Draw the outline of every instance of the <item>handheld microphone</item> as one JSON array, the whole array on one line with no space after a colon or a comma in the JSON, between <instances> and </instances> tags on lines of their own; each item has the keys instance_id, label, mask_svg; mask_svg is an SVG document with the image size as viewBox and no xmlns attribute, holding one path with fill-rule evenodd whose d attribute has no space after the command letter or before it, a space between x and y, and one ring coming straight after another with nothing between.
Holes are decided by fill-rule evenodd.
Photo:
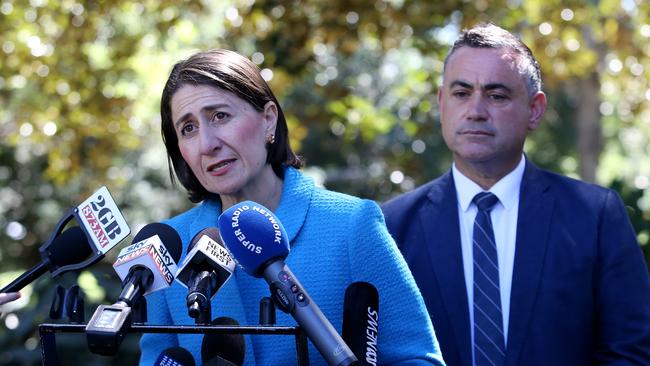
<instances>
[{"instance_id":1,"label":"handheld microphone","mask_svg":"<svg viewBox=\"0 0 650 366\"><path fill-rule=\"evenodd\" d=\"M108 251L130 234L130 229L106 187L102 187L78 207L68 210L57 224L49 239L39 247L41 262L34 267L0 290L0 293L11 292L17 292L49 270L54 278L55 277L69 271L83 269L101 260ZM72 227L63 231L67 223L75 216L80 227Z\"/></svg>"},{"instance_id":2,"label":"handheld microphone","mask_svg":"<svg viewBox=\"0 0 650 366\"><path fill-rule=\"evenodd\" d=\"M153 365L156 366L195 366L195 361L193 357L190 352L185 349L181 347L171 347L166 349L160 354L156 360Z\"/></svg>"},{"instance_id":3,"label":"handheld microphone","mask_svg":"<svg viewBox=\"0 0 650 366\"><path fill-rule=\"evenodd\" d=\"M172 284L177 268L176 263L180 258L182 247L181 240L178 234L171 226L160 223L152 223L145 226L134 238L133 244L121 250L113 266L117 274L123 282L123 290L118 300L122 302L127 306L132 306L142 296L168 287Z\"/></svg>"},{"instance_id":4,"label":"handheld microphone","mask_svg":"<svg viewBox=\"0 0 650 366\"><path fill-rule=\"evenodd\" d=\"M206 333L203 339L201 349L201 357L203 365L218 366L240 366L244 364L245 348L245 342L243 334L232 334ZM240 326L237 321L228 317L220 317L212 320L211 324L215 326Z\"/></svg>"},{"instance_id":5,"label":"handheld microphone","mask_svg":"<svg viewBox=\"0 0 650 366\"><path fill-rule=\"evenodd\" d=\"M175 230L166 224L153 223L144 227L135 237L132 244L121 250L114 265L114 269L123 281L123 289L116 303L112 305L99 305L86 327L86 337L91 352L103 355L114 355L131 323L131 309L143 296L155 291L169 287L175 279L173 275L176 271L176 262L180 258L181 248L181 239Z\"/></svg>"},{"instance_id":6,"label":"handheld microphone","mask_svg":"<svg viewBox=\"0 0 650 366\"><path fill-rule=\"evenodd\" d=\"M250 201L245 201L232 206L219 217L219 229L224 242L241 267L252 276L264 278L270 286L271 294L278 307L283 311L291 314L312 341L329 365L350 365L358 360L295 276L284 262L289 252L289 245L286 232L275 215L268 209L257 203Z\"/></svg>"},{"instance_id":7,"label":"handheld microphone","mask_svg":"<svg viewBox=\"0 0 650 366\"><path fill-rule=\"evenodd\" d=\"M344 309L342 327L342 337L349 346L359 360L359 366L376 366L378 363L377 359L378 349L378 323L379 297L377 289L371 284L367 282L354 282L347 287L344 300Z\"/></svg>"},{"instance_id":8,"label":"handheld microphone","mask_svg":"<svg viewBox=\"0 0 650 366\"><path fill-rule=\"evenodd\" d=\"M210 300L230 277L235 269L235 263L221 241L218 230L214 228L206 228L195 235L188 247L188 253L181 265L176 275L176 280L189 290L186 299L189 316L196 319L197 324L208 324L211 319L211 307Z\"/></svg>"}]
</instances>

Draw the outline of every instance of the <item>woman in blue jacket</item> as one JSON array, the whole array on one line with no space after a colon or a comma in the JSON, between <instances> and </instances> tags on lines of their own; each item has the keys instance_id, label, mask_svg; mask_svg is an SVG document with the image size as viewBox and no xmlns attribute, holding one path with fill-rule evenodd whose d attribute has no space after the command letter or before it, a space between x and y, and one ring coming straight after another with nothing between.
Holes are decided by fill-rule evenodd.
<instances>
[{"instance_id":1,"label":"woman in blue jacket","mask_svg":"<svg viewBox=\"0 0 650 366\"><path fill-rule=\"evenodd\" d=\"M287 123L277 100L254 63L235 52L221 49L198 53L175 65L163 91L161 103L162 132L170 163L170 175L185 187L195 207L166 221L181 235L184 254L192 238L203 229L218 226L217 220L222 211L241 201L252 200L274 211L287 232L291 250L286 262L333 326L341 333L344 295L347 286L354 281L370 281L379 291L378 364L443 364L434 332L420 293L408 268L387 230L380 210L374 202L318 188L311 179L300 172L301 161L290 148ZM238 267L212 300L212 317L230 317L242 325L258 325L260 299L270 295L268 286L264 280L250 276ZM247 335L244 364L249 365L288 365L296 363L295 339L291 336L267 335ZM148 316L150 325L189 325L195 322L188 315L186 301L187 289L175 282L170 288L148 296ZM178 346L188 349L199 362L203 336L194 334L144 334L141 340L141 365L150 365L167 347ZM326 363L310 341L309 356L312 366ZM278 312L276 325L295 326L297 322L289 315Z\"/></svg>"}]
</instances>

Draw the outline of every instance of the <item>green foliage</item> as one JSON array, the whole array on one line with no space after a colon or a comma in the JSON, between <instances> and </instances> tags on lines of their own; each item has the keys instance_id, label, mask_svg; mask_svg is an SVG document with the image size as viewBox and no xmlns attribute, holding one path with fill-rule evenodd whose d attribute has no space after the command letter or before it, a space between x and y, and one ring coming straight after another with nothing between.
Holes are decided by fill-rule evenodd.
<instances>
[{"instance_id":1,"label":"green foliage","mask_svg":"<svg viewBox=\"0 0 650 366\"><path fill-rule=\"evenodd\" d=\"M269 82L280 99L290 127L292 146L306 158L309 173L320 175L328 188L381 201L428 181L450 168L451 157L440 135L436 97L446 51L461 29L481 21L492 21L520 34L541 62L549 104L542 128L529 138L525 151L535 162L550 169L577 177L586 170L586 155L597 160L596 180L622 193L647 259L650 255L650 65L650 1L568 1L474 0L470 1L316 0L91 1L0 0L0 226L0 286L39 261L38 249L62 214L102 185L108 186L135 233L145 223L161 220L190 207L181 188L170 187L166 157L160 138L158 107L160 93L172 64L199 49L229 47L251 58L274 75ZM46 321L54 284L80 284L86 294L86 319L100 303L112 303L121 287L110 265L116 253L110 253L104 261L78 276L51 279L45 276L23 292L26 297L0 319L0 364L39 364L37 325ZM66 334L59 343L59 353L73 363L130 364L137 362L137 336L126 339L119 359L88 355L85 339ZM578 144L585 135L582 123L586 112L594 112L597 118L586 122L600 140L591 147ZM7 330L7 321L17 317L18 328Z\"/></svg>"}]
</instances>

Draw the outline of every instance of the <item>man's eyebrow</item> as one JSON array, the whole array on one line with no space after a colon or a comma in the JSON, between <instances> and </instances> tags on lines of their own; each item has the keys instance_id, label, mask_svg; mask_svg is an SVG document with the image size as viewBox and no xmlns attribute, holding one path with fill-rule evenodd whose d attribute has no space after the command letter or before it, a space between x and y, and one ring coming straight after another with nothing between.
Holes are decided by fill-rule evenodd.
<instances>
[{"instance_id":1,"label":"man's eyebrow","mask_svg":"<svg viewBox=\"0 0 650 366\"><path fill-rule=\"evenodd\" d=\"M504 90L509 93L512 93L512 89L506 85L502 83L488 83L482 87L482 89L488 91L492 90L496 90L500 89Z\"/></svg>"},{"instance_id":2,"label":"man's eyebrow","mask_svg":"<svg viewBox=\"0 0 650 366\"><path fill-rule=\"evenodd\" d=\"M457 87L457 86L460 87L464 88L473 89L473 87L471 83L461 80L455 80L451 82L450 87L450 88Z\"/></svg>"},{"instance_id":3,"label":"man's eyebrow","mask_svg":"<svg viewBox=\"0 0 650 366\"><path fill-rule=\"evenodd\" d=\"M509 93L512 93L512 88L502 83L496 82L492 82L481 86L481 89L485 91L496 90L504 90ZM469 82L462 80L455 80L450 83L450 88L459 87L469 89L474 89L474 86Z\"/></svg>"}]
</instances>

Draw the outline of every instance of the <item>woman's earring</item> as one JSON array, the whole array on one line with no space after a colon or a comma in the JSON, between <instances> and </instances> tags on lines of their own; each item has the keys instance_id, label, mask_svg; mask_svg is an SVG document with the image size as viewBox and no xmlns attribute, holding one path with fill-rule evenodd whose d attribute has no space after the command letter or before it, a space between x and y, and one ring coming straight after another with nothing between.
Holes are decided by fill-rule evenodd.
<instances>
[{"instance_id":1,"label":"woman's earring","mask_svg":"<svg viewBox=\"0 0 650 366\"><path fill-rule=\"evenodd\" d=\"M270 144L274 144L275 140L275 136L274 134L271 134L267 135L267 142Z\"/></svg>"}]
</instances>

